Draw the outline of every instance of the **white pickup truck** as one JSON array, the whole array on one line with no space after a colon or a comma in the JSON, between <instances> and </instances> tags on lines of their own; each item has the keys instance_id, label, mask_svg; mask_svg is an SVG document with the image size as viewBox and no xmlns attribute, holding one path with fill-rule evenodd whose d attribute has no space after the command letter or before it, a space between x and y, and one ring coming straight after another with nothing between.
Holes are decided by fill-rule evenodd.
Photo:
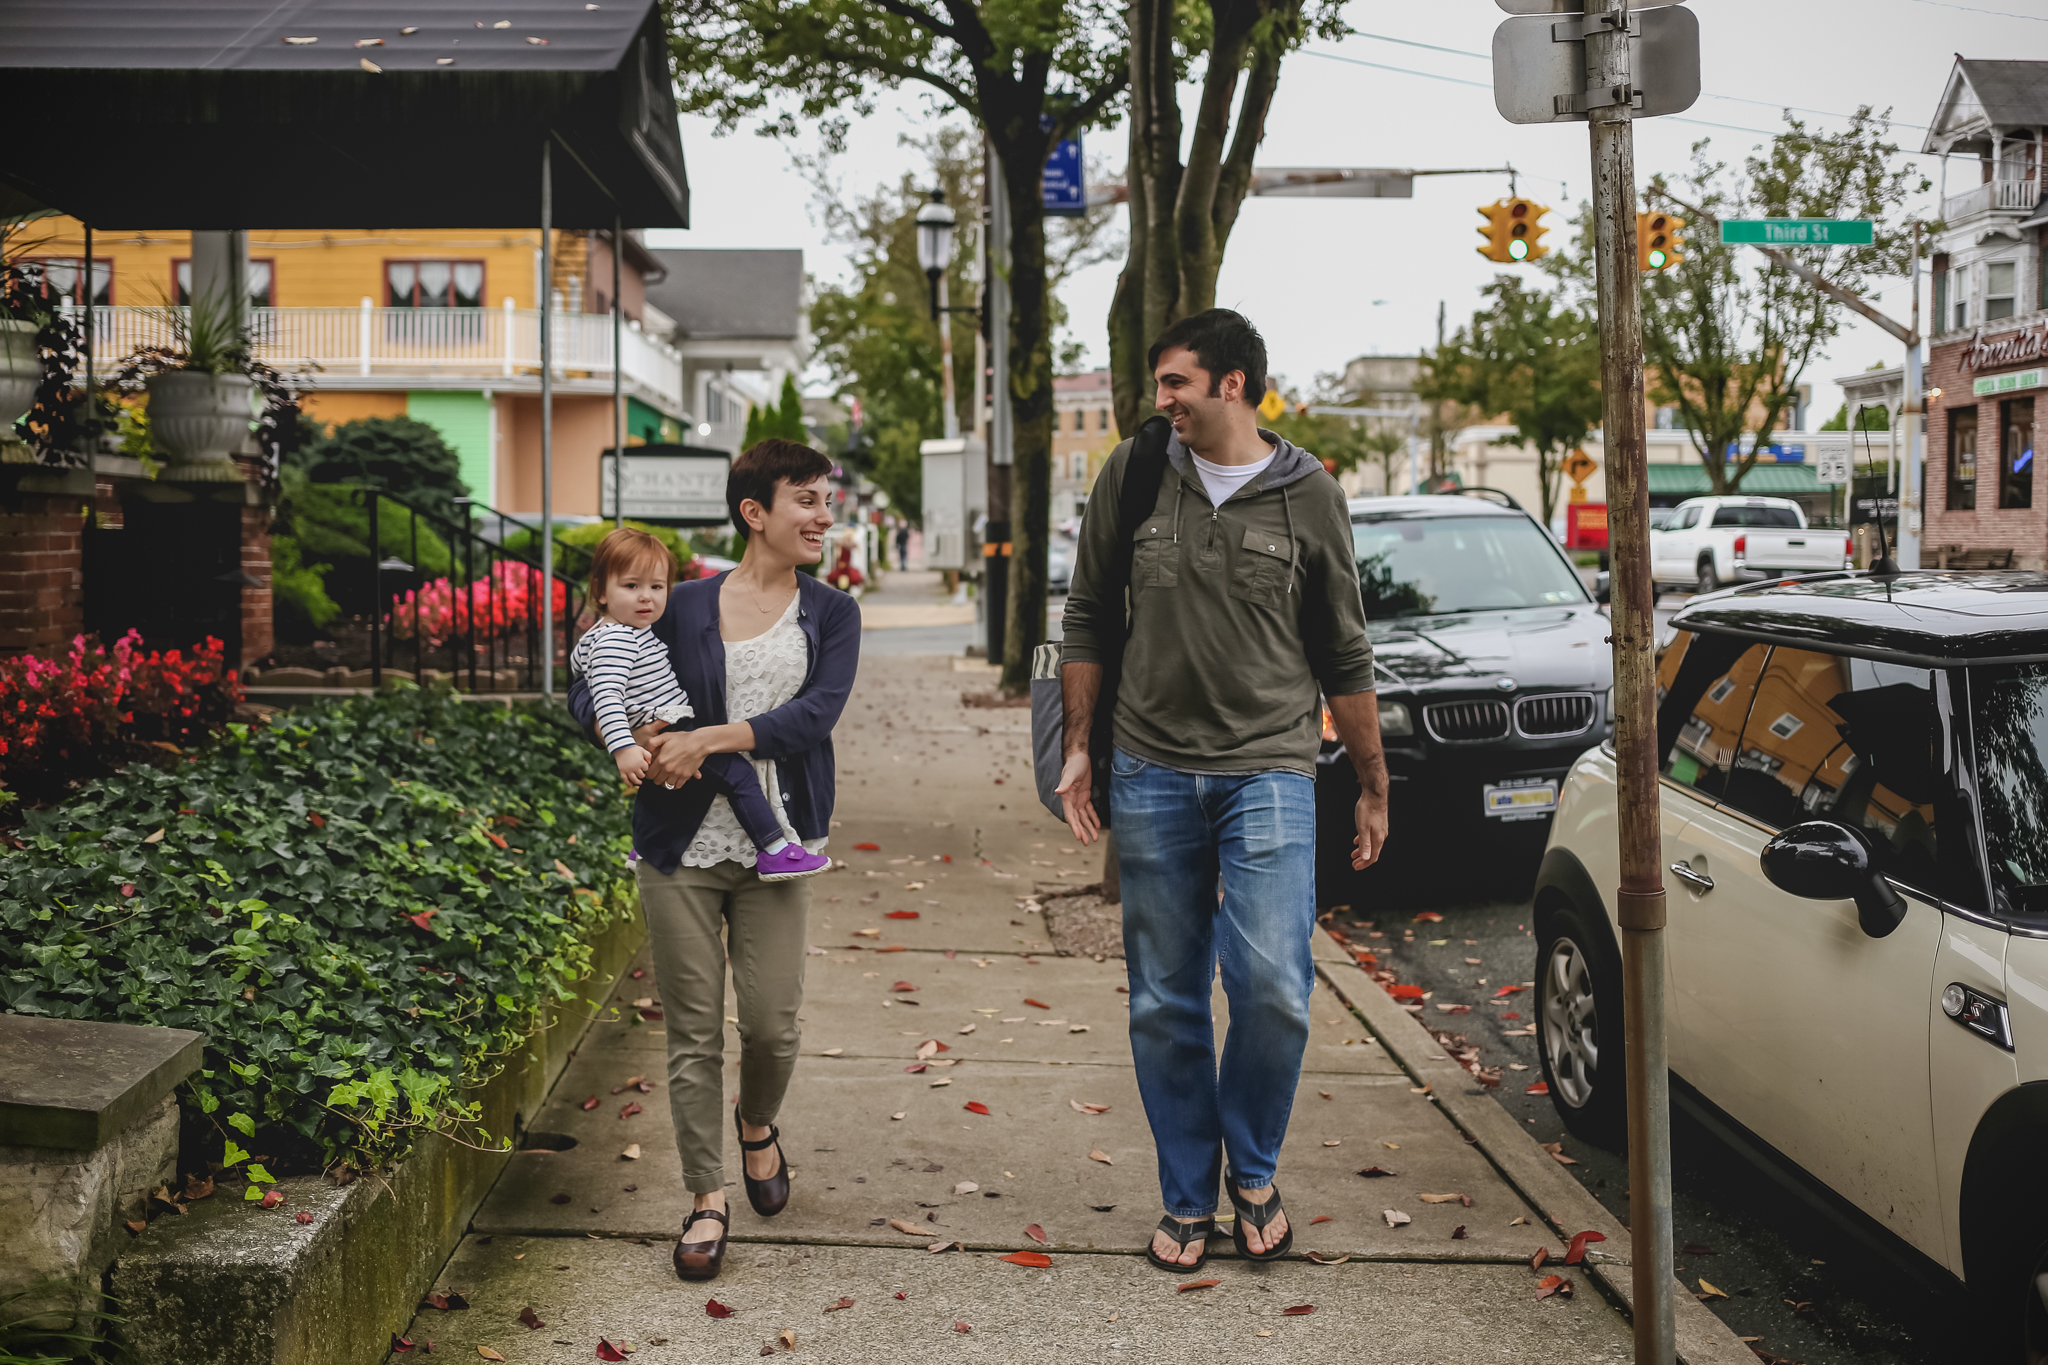
<instances>
[{"instance_id":1,"label":"white pickup truck","mask_svg":"<svg viewBox=\"0 0 2048 1365\"><path fill-rule=\"evenodd\" d=\"M1853 567L1853 544L1845 531L1808 529L1801 506L1787 498L1708 496L1681 502L1665 527L1649 533L1653 580L1657 585L1686 586L1704 594L1732 584Z\"/></svg>"}]
</instances>

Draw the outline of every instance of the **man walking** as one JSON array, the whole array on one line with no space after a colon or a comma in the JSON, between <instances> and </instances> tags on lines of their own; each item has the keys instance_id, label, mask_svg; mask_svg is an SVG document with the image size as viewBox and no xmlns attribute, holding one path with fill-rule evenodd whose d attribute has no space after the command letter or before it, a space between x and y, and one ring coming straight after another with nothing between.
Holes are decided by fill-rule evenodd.
<instances>
[{"instance_id":1,"label":"man walking","mask_svg":"<svg viewBox=\"0 0 2048 1365\"><path fill-rule=\"evenodd\" d=\"M1314 922L1314 767L1319 745L1319 688L1361 781L1352 865L1361 870L1378 858L1387 827L1387 781L1379 734L1373 670L1344 494L1316 458L1256 425L1267 374L1264 340L1241 314L1215 308L1172 325L1150 348L1157 407L1173 426L1154 493L1145 477L1127 480L1133 441L1113 452L1086 507L1063 628L1064 759L1059 792L1073 833L1084 846L1099 835L1089 739L1109 657L1124 644L1114 700L1109 805L1119 858L1134 1061L1157 1151L1165 1213L1147 1254L1160 1267L1181 1273L1203 1263L1225 1156L1238 1254L1260 1260L1285 1255L1293 1240L1273 1179L1308 1039ZM1231 1020L1218 1066L1210 998L1219 965ZM1145 514L1126 517L1119 501L1133 487Z\"/></svg>"}]
</instances>

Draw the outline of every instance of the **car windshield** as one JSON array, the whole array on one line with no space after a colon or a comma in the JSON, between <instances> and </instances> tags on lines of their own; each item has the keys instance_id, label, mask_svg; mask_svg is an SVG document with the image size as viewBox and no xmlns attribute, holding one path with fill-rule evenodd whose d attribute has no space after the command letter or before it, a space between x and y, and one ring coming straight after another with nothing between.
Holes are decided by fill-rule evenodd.
<instances>
[{"instance_id":1,"label":"car windshield","mask_svg":"<svg viewBox=\"0 0 2048 1365\"><path fill-rule=\"evenodd\" d=\"M1477 515L1469 516L1376 518L1353 523L1354 547L1368 619L1512 609L1582 603L1588 598L1577 576L1539 527L1522 517Z\"/></svg>"},{"instance_id":2,"label":"car windshield","mask_svg":"<svg viewBox=\"0 0 2048 1365\"><path fill-rule=\"evenodd\" d=\"M1979 767L1986 849L1995 884L2023 911L2048 912L2048 664L1982 666L1971 670L1971 708Z\"/></svg>"}]
</instances>

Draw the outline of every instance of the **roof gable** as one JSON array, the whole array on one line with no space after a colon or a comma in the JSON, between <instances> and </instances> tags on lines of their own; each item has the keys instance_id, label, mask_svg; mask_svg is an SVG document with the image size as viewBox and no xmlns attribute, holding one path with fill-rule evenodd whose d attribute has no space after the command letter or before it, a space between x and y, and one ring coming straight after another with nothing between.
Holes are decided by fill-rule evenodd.
<instances>
[{"instance_id":1,"label":"roof gable","mask_svg":"<svg viewBox=\"0 0 2048 1365\"><path fill-rule=\"evenodd\" d=\"M2048 125L2048 61L1991 61L1957 56L1924 142L1922 151L1939 155L1953 150L1986 151L1993 131L2023 130L2032 131Z\"/></svg>"}]
</instances>

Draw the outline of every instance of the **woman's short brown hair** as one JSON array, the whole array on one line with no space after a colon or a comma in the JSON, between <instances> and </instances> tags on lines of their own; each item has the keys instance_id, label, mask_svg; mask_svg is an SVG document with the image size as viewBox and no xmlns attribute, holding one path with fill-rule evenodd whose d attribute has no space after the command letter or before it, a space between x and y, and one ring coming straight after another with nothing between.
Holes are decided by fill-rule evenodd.
<instances>
[{"instance_id":1,"label":"woman's short brown hair","mask_svg":"<svg viewBox=\"0 0 2048 1365\"><path fill-rule=\"evenodd\" d=\"M590 577L590 601L599 607L612 577L652 567L661 568L672 587L678 572L674 555L660 539L646 531L630 527L620 527L607 534L594 553Z\"/></svg>"},{"instance_id":2,"label":"woman's short brown hair","mask_svg":"<svg viewBox=\"0 0 2048 1365\"><path fill-rule=\"evenodd\" d=\"M831 460L811 447L787 439L771 438L757 443L740 454L730 467L726 496L732 523L738 536L744 541L749 530L740 510L743 501L752 499L766 509L771 507L776 483L785 479L794 487L810 483L833 472L834 466Z\"/></svg>"}]
</instances>

